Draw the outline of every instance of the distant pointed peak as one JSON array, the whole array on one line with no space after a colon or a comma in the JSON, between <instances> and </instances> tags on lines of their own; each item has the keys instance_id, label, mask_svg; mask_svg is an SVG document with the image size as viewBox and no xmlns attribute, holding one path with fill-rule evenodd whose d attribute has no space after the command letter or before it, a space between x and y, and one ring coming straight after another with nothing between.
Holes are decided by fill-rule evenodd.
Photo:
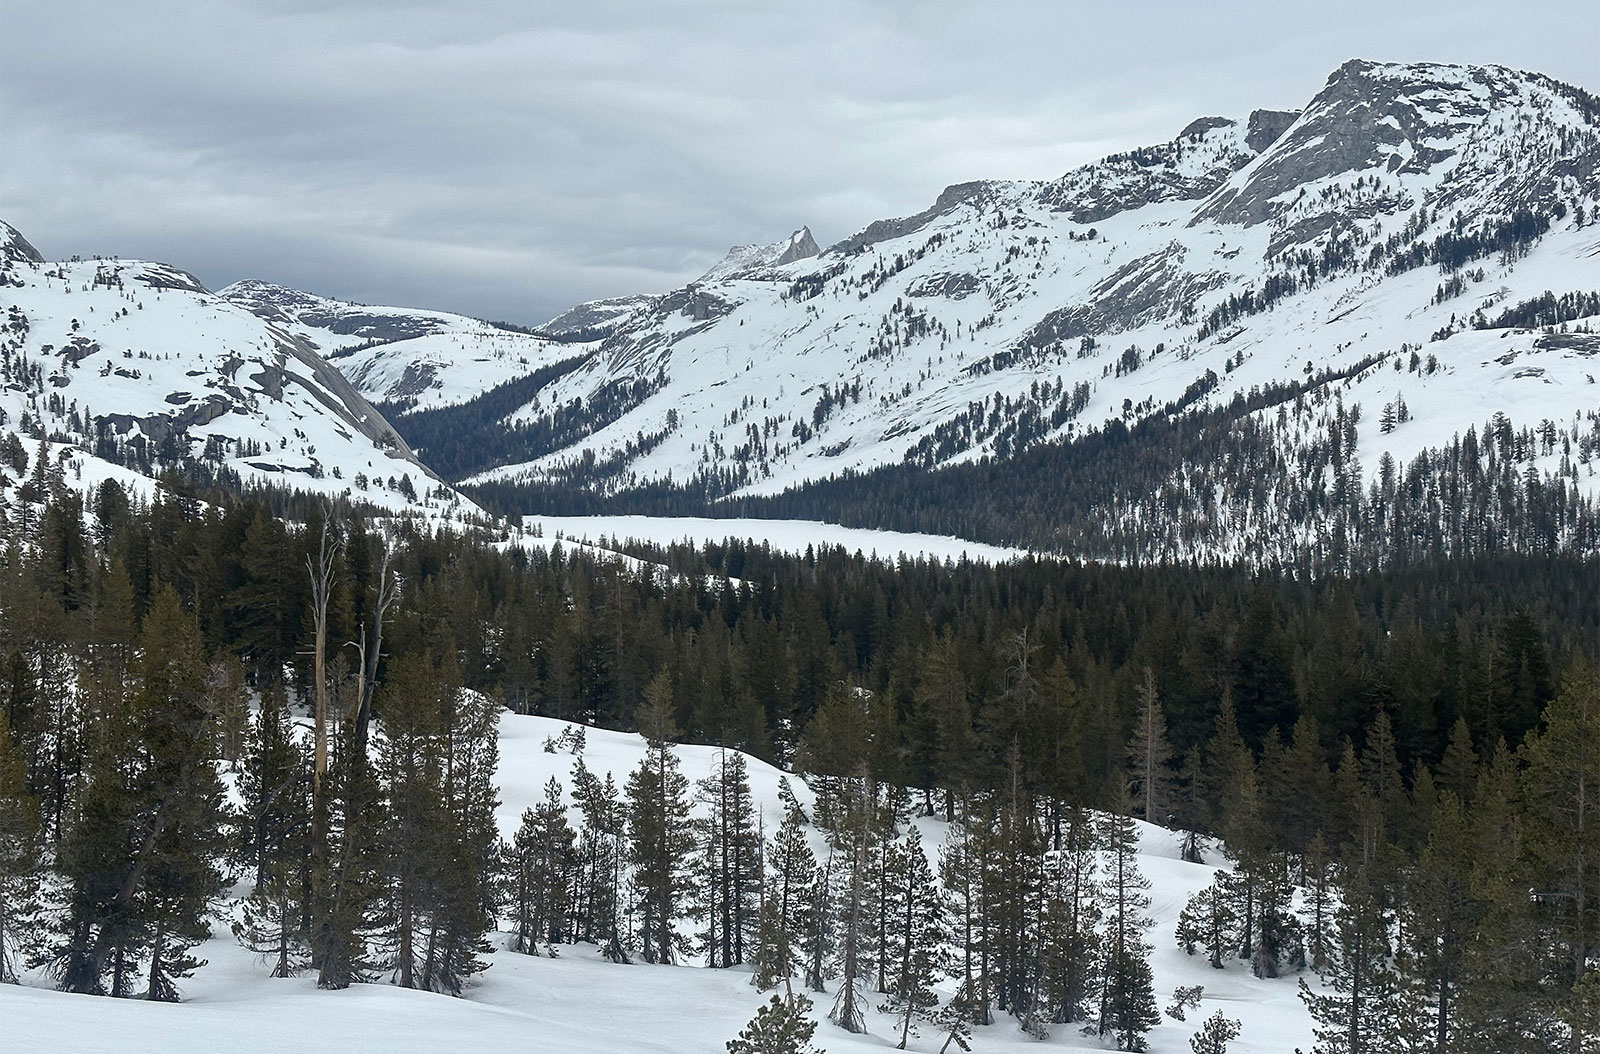
<instances>
[{"instance_id":1,"label":"distant pointed peak","mask_svg":"<svg viewBox=\"0 0 1600 1054\"><path fill-rule=\"evenodd\" d=\"M702 282L735 277L744 272L779 266L818 255L821 251L808 226L802 226L783 239L766 245L752 244L732 246L722 260L696 280Z\"/></svg>"}]
</instances>

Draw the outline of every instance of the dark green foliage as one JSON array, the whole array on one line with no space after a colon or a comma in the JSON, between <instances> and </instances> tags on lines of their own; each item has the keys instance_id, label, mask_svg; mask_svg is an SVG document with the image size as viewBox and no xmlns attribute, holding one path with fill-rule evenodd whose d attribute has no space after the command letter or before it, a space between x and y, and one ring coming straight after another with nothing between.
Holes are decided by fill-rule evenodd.
<instances>
[{"instance_id":1,"label":"dark green foliage","mask_svg":"<svg viewBox=\"0 0 1600 1054\"><path fill-rule=\"evenodd\" d=\"M513 950L536 955L542 948L573 939L570 925L573 870L575 865L575 834L568 823L560 784L552 777L546 784L543 801L523 811L519 827L509 848L508 871L512 912L515 926L511 944Z\"/></svg>"},{"instance_id":2,"label":"dark green foliage","mask_svg":"<svg viewBox=\"0 0 1600 1054\"><path fill-rule=\"evenodd\" d=\"M738 1037L726 1043L728 1054L821 1054L809 1043L817 1025L806 1016L812 1005L809 999L803 995L782 996L774 995L741 1032Z\"/></svg>"}]
</instances>

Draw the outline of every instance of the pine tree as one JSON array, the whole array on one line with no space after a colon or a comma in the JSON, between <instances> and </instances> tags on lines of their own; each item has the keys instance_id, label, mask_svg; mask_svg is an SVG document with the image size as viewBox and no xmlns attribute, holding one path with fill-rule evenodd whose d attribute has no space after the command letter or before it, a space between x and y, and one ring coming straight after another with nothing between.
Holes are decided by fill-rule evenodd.
<instances>
[{"instance_id":1,"label":"pine tree","mask_svg":"<svg viewBox=\"0 0 1600 1054\"><path fill-rule=\"evenodd\" d=\"M889 921L888 937L880 951L889 980L889 997L881 1011L898 1016L900 1027L899 1049L905 1049L908 1039L917 1033L917 1022L929 1020L938 999L932 987L939 973L938 953L946 938L940 900L917 826L909 825L904 841L891 845L881 896Z\"/></svg>"},{"instance_id":2,"label":"pine tree","mask_svg":"<svg viewBox=\"0 0 1600 1054\"><path fill-rule=\"evenodd\" d=\"M1525 844L1527 825L1516 758L1500 739L1483 767L1474 794L1470 818L1472 869L1469 889L1482 908L1478 923L1463 946L1454 1031L1462 1047L1492 1050L1499 1054L1537 1054L1559 1049L1568 1039L1552 1005L1551 963L1542 906L1528 892L1539 887L1532 856Z\"/></svg>"},{"instance_id":3,"label":"pine tree","mask_svg":"<svg viewBox=\"0 0 1600 1054\"><path fill-rule=\"evenodd\" d=\"M761 876L760 841L743 753L722 749L713 773L697 785L696 799L703 807L703 814L693 825L698 844L695 916L704 923L700 945L709 967L730 966L746 961L757 918Z\"/></svg>"},{"instance_id":4,"label":"pine tree","mask_svg":"<svg viewBox=\"0 0 1600 1054\"><path fill-rule=\"evenodd\" d=\"M1239 1021L1227 1018L1222 1011L1218 1011L1203 1022L1201 1027L1189 1040L1193 1054L1226 1054L1227 1044L1240 1035L1242 1025Z\"/></svg>"},{"instance_id":5,"label":"pine tree","mask_svg":"<svg viewBox=\"0 0 1600 1054\"><path fill-rule=\"evenodd\" d=\"M483 955L491 949L484 934L493 929L498 907L495 884L495 861L498 838L494 815L499 802L494 778L498 763L499 704L485 694L458 690L459 675L451 668L444 679L450 704L445 714L443 794L440 803L443 820L439 853L443 861L424 961L423 987L458 996L472 977L488 967Z\"/></svg>"},{"instance_id":6,"label":"pine tree","mask_svg":"<svg viewBox=\"0 0 1600 1054\"><path fill-rule=\"evenodd\" d=\"M1087 808L1068 807L1058 848L1048 853L1045 865L1045 902L1040 955L1044 990L1051 1022L1070 1023L1085 1020L1089 1015L1091 998L1099 984L1098 934L1101 912L1099 869L1101 842L1100 828Z\"/></svg>"},{"instance_id":7,"label":"pine tree","mask_svg":"<svg viewBox=\"0 0 1600 1054\"><path fill-rule=\"evenodd\" d=\"M1476 928L1481 908L1471 889L1473 862L1471 840L1462 809L1453 792L1446 792L1435 813L1431 831L1416 866L1408 871L1396 959L1404 981L1418 987L1418 996L1431 1007L1433 1048L1448 1050L1454 1028L1466 936Z\"/></svg>"},{"instance_id":8,"label":"pine tree","mask_svg":"<svg viewBox=\"0 0 1600 1054\"><path fill-rule=\"evenodd\" d=\"M426 655L406 655L394 663L379 712L383 734L378 767L388 799L389 885L384 945L397 985L457 995L485 964L481 958L494 907L492 874L495 840L493 813L498 797L492 781L497 758L498 704L478 694L461 692L452 659L438 666Z\"/></svg>"},{"instance_id":9,"label":"pine tree","mask_svg":"<svg viewBox=\"0 0 1600 1054\"><path fill-rule=\"evenodd\" d=\"M545 785L543 802L524 810L510 849L510 871L515 929L511 944L512 950L537 955L542 944L548 948L569 938L568 921L576 836L568 823L561 785L553 776Z\"/></svg>"},{"instance_id":10,"label":"pine tree","mask_svg":"<svg viewBox=\"0 0 1600 1054\"><path fill-rule=\"evenodd\" d=\"M1582 991L1596 949L1600 947L1600 675L1582 661L1569 671L1559 694L1545 709L1543 729L1531 735L1522 749L1526 760L1523 790L1527 816L1526 844L1536 883L1534 897L1547 921L1561 964L1554 973L1555 997L1559 1003L1571 1004L1574 992ZM1580 1021L1572 1028L1567 1047L1572 1054L1581 1054L1600 1039L1600 1025ZM1561 1016L1574 1019L1578 1016L1563 1006Z\"/></svg>"},{"instance_id":11,"label":"pine tree","mask_svg":"<svg viewBox=\"0 0 1600 1054\"><path fill-rule=\"evenodd\" d=\"M1204 951L1211 966L1221 970L1237 943L1236 930L1238 917L1234 909L1235 896L1228 887L1231 877L1227 872L1218 872L1212 883L1191 897L1180 913L1176 934L1177 944L1189 955L1195 955L1197 948Z\"/></svg>"},{"instance_id":12,"label":"pine tree","mask_svg":"<svg viewBox=\"0 0 1600 1054\"><path fill-rule=\"evenodd\" d=\"M629 858L633 868L633 882L640 894L642 956L649 963L676 963L683 943L673 928L684 911L686 894L692 889L687 863L694 846L688 802L688 781L681 773L677 756L669 740L677 733L671 717L670 685L664 672L649 684L637 721L646 740L646 754L625 788L628 805Z\"/></svg>"},{"instance_id":13,"label":"pine tree","mask_svg":"<svg viewBox=\"0 0 1600 1054\"><path fill-rule=\"evenodd\" d=\"M1112 1034L1120 1049L1134 1051L1145 1050L1145 1034L1160 1022L1149 961L1150 947L1143 934L1150 921L1145 913L1149 906L1149 881L1137 869L1138 832L1133 819L1126 815L1109 815L1106 822L1107 872L1103 887L1105 928L1103 977L1098 1028L1101 1035Z\"/></svg>"},{"instance_id":14,"label":"pine tree","mask_svg":"<svg viewBox=\"0 0 1600 1054\"><path fill-rule=\"evenodd\" d=\"M758 966L756 983L758 988L772 987L781 979L785 984L802 965L801 953L812 927L812 915L818 878L816 860L806 838L797 802L789 807L766 855L766 880L763 887L762 924L758 937Z\"/></svg>"},{"instance_id":15,"label":"pine tree","mask_svg":"<svg viewBox=\"0 0 1600 1054\"><path fill-rule=\"evenodd\" d=\"M803 994L785 998L775 995L762 1007L737 1037L726 1044L728 1054L821 1054L810 1042L817 1024L807 1016L812 1004Z\"/></svg>"},{"instance_id":16,"label":"pine tree","mask_svg":"<svg viewBox=\"0 0 1600 1054\"><path fill-rule=\"evenodd\" d=\"M1389 918L1364 866L1354 870L1345 884L1337 917L1338 953L1322 978L1329 992L1316 993L1301 979L1300 995L1315 1021L1316 1054L1375 1054L1389 1050L1398 999L1397 979L1390 962Z\"/></svg>"},{"instance_id":17,"label":"pine tree","mask_svg":"<svg viewBox=\"0 0 1600 1054\"><path fill-rule=\"evenodd\" d=\"M306 912L303 875L308 861L309 805L309 765L302 749L292 736L287 702L280 687L275 685L266 692L244 749L242 769L238 784L243 807L238 814L240 854L255 873L252 892L242 906L243 918L232 927L239 942L272 963L270 977L292 977L308 964L304 927Z\"/></svg>"},{"instance_id":18,"label":"pine tree","mask_svg":"<svg viewBox=\"0 0 1600 1054\"><path fill-rule=\"evenodd\" d=\"M1147 666L1136 692L1138 706L1135 729L1128 745L1129 770L1133 777L1133 785L1141 810L1140 814L1148 822L1164 826L1170 823L1175 806L1172 774L1169 765L1174 753L1167 739L1166 721L1161 708L1152 671Z\"/></svg>"},{"instance_id":19,"label":"pine tree","mask_svg":"<svg viewBox=\"0 0 1600 1054\"><path fill-rule=\"evenodd\" d=\"M17 983L19 954L30 949L30 930L36 921L39 868L42 832L37 801L27 790L21 751L14 742L5 710L0 708L0 983Z\"/></svg>"},{"instance_id":20,"label":"pine tree","mask_svg":"<svg viewBox=\"0 0 1600 1054\"><path fill-rule=\"evenodd\" d=\"M622 941L621 915L625 830L624 811L609 772L603 780L592 773L580 758L573 764L573 799L582 814L576 852L577 862L572 894L572 922L575 939L595 943L601 947L605 956L615 962L629 962L628 952Z\"/></svg>"}]
</instances>

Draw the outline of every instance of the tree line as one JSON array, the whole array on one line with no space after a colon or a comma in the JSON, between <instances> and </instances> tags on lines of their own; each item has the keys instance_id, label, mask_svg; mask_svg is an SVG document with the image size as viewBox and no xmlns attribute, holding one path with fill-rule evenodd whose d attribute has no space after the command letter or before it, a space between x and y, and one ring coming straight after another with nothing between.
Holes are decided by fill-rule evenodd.
<instances>
[{"instance_id":1,"label":"tree line","mask_svg":"<svg viewBox=\"0 0 1600 1054\"><path fill-rule=\"evenodd\" d=\"M1326 1030L1382 1036L1384 1007L1427 1005L1444 1035L1503 1035L1524 1046L1577 1035L1594 956L1592 766L1595 560L1555 555L1440 562L1330 579L1261 578L1230 568L877 563L833 549L792 557L740 544L650 552L665 569L639 572L563 549L505 549L485 537L373 529L357 514L304 502L292 527L259 501L160 491L146 501L107 483L87 501L64 486L5 508L0 778L5 814L0 943L72 990L175 998L227 871L254 874L239 936L283 973L312 968L327 987L385 976L411 986L457 993L483 965L484 935L505 917L520 950L590 939L616 958L754 965L765 980L831 994L834 1020L852 1029L879 998L905 1023L960 1030L1009 1013L1030 1030L1091 1026L1134 1046L1155 1020L1131 817L1224 838L1236 876L1188 910L1178 939L1228 968L1328 970L1335 1002L1310 1004ZM552 785L505 847L493 827L496 716L502 706L645 733L646 761L621 786L575 762L570 789ZM711 781L689 787L670 744L685 738L747 750L806 772L818 800L791 813L771 839L755 828L742 756L729 750ZM940 817L953 833L932 867L911 819ZM1419 950L1422 911L1446 910L1459 928ZM1446 901L1428 901L1445 853L1463 862ZM935 977L957 977L958 998L937 1004L930 993ZM224 806L225 778L236 779L242 806Z\"/></svg>"}]
</instances>

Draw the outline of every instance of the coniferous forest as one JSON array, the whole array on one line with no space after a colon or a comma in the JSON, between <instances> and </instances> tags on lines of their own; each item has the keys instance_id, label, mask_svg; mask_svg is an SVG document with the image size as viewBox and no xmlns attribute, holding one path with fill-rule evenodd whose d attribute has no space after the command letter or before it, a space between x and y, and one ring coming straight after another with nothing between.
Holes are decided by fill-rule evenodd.
<instances>
[{"instance_id":1,"label":"coniferous forest","mask_svg":"<svg viewBox=\"0 0 1600 1054\"><path fill-rule=\"evenodd\" d=\"M759 987L787 990L747 1029L745 1050L803 1029L802 1000L825 1001L837 1026L859 1032L867 1006L895 1014L902 1042L920 1028L962 1043L1006 1015L1032 1034L1084 1027L1129 1050L1162 1018L1147 962L1152 938L1265 977L1316 972L1326 983L1303 993L1327 1052L1592 1050L1599 931L1600 565L1591 554L1444 560L1333 578L1258 577L1239 569L1027 561L1004 565L872 562L835 548L788 556L741 544L647 552L643 571L561 547L510 548L491 537L374 527L346 508L165 489L147 503L106 482L88 499L46 477L44 493L6 509L0 617L0 975L36 968L66 991L176 1001L229 886L249 891L232 927L275 977L308 972L329 989L372 980L459 995L483 968L491 930L531 955L583 940L616 960L750 967ZM645 760L623 781L587 770L579 742L569 785L553 780L509 841L495 832L497 718L503 708L644 733ZM1185 855L1226 853L1235 865L1185 907L1175 934L1148 932L1134 818L1187 832ZM676 741L731 747L802 772L817 795L809 811L791 794L777 830L757 828L743 753L728 751L712 776L693 785L679 770ZM906 819L920 813L950 821L949 843L925 849ZM1205 1027L1225 1045L1230 1020Z\"/></svg>"}]
</instances>

